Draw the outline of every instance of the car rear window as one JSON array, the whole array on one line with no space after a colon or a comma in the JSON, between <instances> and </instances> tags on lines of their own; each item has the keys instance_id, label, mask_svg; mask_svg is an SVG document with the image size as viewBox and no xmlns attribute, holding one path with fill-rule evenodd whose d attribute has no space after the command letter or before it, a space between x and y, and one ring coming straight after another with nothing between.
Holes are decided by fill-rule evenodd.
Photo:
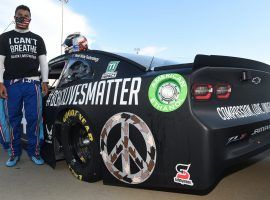
<instances>
[{"instance_id":1,"label":"car rear window","mask_svg":"<svg viewBox=\"0 0 270 200\"><path fill-rule=\"evenodd\" d=\"M114 53L117 55L124 57L137 63L145 67L146 71L153 70L156 68L166 66L175 65L182 64L176 61L173 61L159 58L152 56L146 56L134 54L122 53Z\"/></svg>"}]
</instances>

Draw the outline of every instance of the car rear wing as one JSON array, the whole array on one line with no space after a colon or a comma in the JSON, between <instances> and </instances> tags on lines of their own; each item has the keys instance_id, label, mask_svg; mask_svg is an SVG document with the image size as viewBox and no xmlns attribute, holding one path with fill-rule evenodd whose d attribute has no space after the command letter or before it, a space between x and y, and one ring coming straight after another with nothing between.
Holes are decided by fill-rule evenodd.
<instances>
[{"instance_id":1,"label":"car rear wing","mask_svg":"<svg viewBox=\"0 0 270 200\"><path fill-rule=\"evenodd\" d=\"M192 70L194 71L204 67L229 67L238 68L251 69L263 71L270 73L270 65L258 61L247 59L237 57L233 57L216 55L200 55L200 54L195 57Z\"/></svg>"}]
</instances>

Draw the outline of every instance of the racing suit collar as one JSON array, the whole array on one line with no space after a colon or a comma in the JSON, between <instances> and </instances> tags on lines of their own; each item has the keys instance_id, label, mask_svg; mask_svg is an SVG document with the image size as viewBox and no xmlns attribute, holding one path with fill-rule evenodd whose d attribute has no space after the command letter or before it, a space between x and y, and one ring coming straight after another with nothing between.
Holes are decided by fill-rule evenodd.
<instances>
[{"instance_id":1,"label":"racing suit collar","mask_svg":"<svg viewBox=\"0 0 270 200\"><path fill-rule=\"evenodd\" d=\"M17 32L21 33L25 33L29 32L29 29L23 30L24 29L19 29L15 28L14 30Z\"/></svg>"}]
</instances>

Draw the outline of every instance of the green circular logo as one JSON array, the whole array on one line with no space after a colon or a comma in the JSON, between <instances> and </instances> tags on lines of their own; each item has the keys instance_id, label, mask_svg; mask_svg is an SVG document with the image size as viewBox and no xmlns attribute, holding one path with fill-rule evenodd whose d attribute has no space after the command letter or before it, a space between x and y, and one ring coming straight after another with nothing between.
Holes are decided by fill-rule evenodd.
<instances>
[{"instance_id":1,"label":"green circular logo","mask_svg":"<svg viewBox=\"0 0 270 200\"><path fill-rule=\"evenodd\" d=\"M179 108L184 102L187 96L187 85L185 80L184 77L179 74L173 73L169 74L165 74L157 76L152 82L149 88L148 92L148 96L151 103L154 108L162 112L171 112Z\"/></svg>"}]
</instances>

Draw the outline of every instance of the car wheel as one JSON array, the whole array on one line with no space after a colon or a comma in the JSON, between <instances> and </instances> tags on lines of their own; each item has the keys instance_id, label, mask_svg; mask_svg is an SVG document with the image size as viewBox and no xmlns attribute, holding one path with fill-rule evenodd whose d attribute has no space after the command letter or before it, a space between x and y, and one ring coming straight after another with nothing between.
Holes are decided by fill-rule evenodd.
<instances>
[{"instance_id":1,"label":"car wheel","mask_svg":"<svg viewBox=\"0 0 270 200\"><path fill-rule=\"evenodd\" d=\"M77 179L89 182L93 182L97 181L101 179L101 165L99 152L98 141L94 134L93 129L90 123L82 113L77 110L68 110L63 117L63 121L61 131L61 137L64 153L65 158L69 168L71 172Z\"/></svg>"}]
</instances>

